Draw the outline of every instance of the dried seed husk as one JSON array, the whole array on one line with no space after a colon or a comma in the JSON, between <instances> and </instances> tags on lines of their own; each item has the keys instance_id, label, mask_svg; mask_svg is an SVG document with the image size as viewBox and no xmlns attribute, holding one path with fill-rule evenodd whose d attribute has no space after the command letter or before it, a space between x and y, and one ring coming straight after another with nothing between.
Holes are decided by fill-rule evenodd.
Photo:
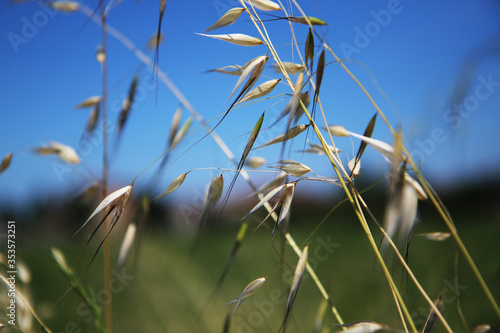
<instances>
[{"instance_id":1,"label":"dried seed husk","mask_svg":"<svg viewBox=\"0 0 500 333\"><path fill-rule=\"evenodd\" d=\"M105 59L106 59L106 55L103 48L101 47L99 47L96 52L96 55L95 55L97 62L102 63L100 64L104 63Z\"/></svg>"},{"instance_id":2,"label":"dried seed husk","mask_svg":"<svg viewBox=\"0 0 500 333\"><path fill-rule=\"evenodd\" d=\"M305 66L304 65L291 62L282 62L282 64L284 68L288 74L297 74L305 70ZM275 70L277 73L281 73L281 70L278 64L274 64L273 66Z\"/></svg>"},{"instance_id":3,"label":"dried seed husk","mask_svg":"<svg viewBox=\"0 0 500 333\"><path fill-rule=\"evenodd\" d=\"M47 5L54 9L58 10L59 11L68 13L77 11L80 7L80 4L76 2L72 1L65 1L62 0L58 1L51 1L47 2Z\"/></svg>"},{"instance_id":4,"label":"dried seed husk","mask_svg":"<svg viewBox=\"0 0 500 333\"><path fill-rule=\"evenodd\" d=\"M132 247L136 233L136 224L131 222L128 226L120 248L117 264L116 270L119 272L123 269L127 257L129 252Z\"/></svg>"},{"instance_id":5,"label":"dried seed husk","mask_svg":"<svg viewBox=\"0 0 500 333\"><path fill-rule=\"evenodd\" d=\"M214 206L216 205L222 194L223 189L223 185L224 183L222 174L216 178L212 181L208 190L206 204L207 202L207 206L215 207Z\"/></svg>"},{"instance_id":6,"label":"dried seed husk","mask_svg":"<svg viewBox=\"0 0 500 333\"><path fill-rule=\"evenodd\" d=\"M371 321L362 321L364 322L360 322L351 324L346 324L342 325L343 327L348 329L336 331L338 333L342 332L355 333L371 333L376 332L383 329L389 328L385 325Z\"/></svg>"},{"instance_id":7,"label":"dried seed husk","mask_svg":"<svg viewBox=\"0 0 500 333\"><path fill-rule=\"evenodd\" d=\"M242 103L251 100L262 97L270 93L276 86L281 80L282 79L273 79L275 80L270 80L263 83L253 89L244 95L238 103Z\"/></svg>"},{"instance_id":8,"label":"dried seed husk","mask_svg":"<svg viewBox=\"0 0 500 333\"><path fill-rule=\"evenodd\" d=\"M86 99L79 104L74 107L79 108L86 108L91 107L101 102L101 97L99 96L93 96Z\"/></svg>"},{"instance_id":9,"label":"dried seed husk","mask_svg":"<svg viewBox=\"0 0 500 333\"><path fill-rule=\"evenodd\" d=\"M172 119L170 131L168 141L168 146L172 146L173 143L175 138L178 131L178 127L180 122L180 120L182 113L182 106L180 103L176 110Z\"/></svg>"},{"instance_id":10,"label":"dried seed husk","mask_svg":"<svg viewBox=\"0 0 500 333\"><path fill-rule=\"evenodd\" d=\"M304 125L299 125L292 128L286 132L271 140L265 143L265 144L253 149L258 149L271 145L285 141L291 139L295 137L304 131L309 127L309 124L302 124Z\"/></svg>"},{"instance_id":11,"label":"dried seed husk","mask_svg":"<svg viewBox=\"0 0 500 333\"><path fill-rule=\"evenodd\" d=\"M290 209L292 200L293 198L295 186L296 183L292 183L291 186L287 186L284 191L280 200L282 204L280 212L278 219L276 223L278 225L284 220L288 213Z\"/></svg>"},{"instance_id":12,"label":"dried seed husk","mask_svg":"<svg viewBox=\"0 0 500 333\"><path fill-rule=\"evenodd\" d=\"M97 125L100 111L100 103L96 104L90 114L85 127L85 131L89 134L93 133Z\"/></svg>"},{"instance_id":13,"label":"dried seed husk","mask_svg":"<svg viewBox=\"0 0 500 333\"><path fill-rule=\"evenodd\" d=\"M291 286L288 297L287 302L285 317L280 330L280 332L282 328L284 332L285 330L286 324L297 294L307 263L308 253L308 245L306 245L302 251L296 266Z\"/></svg>"},{"instance_id":14,"label":"dried seed husk","mask_svg":"<svg viewBox=\"0 0 500 333\"><path fill-rule=\"evenodd\" d=\"M268 59L268 56L258 56L250 61L240 76L228 99L228 101L246 78L250 75L250 76L245 85L242 89L242 94L246 90L250 89L253 86L260 76L264 68L264 66Z\"/></svg>"},{"instance_id":15,"label":"dried seed husk","mask_svg":"<svg viewBox=\"0 0 500 333\"><path fill-rule=\"evenodd\" d=\"M196 33L199 35L203 36L217 39L241 46L255 46L259 45L264 44L259 38L239 33L230 34L208 35L210 34Z\"/></svg>"},{"instance_id":16,"label":"dried seed husk","mask_svg":"<svg viewBox=\"0 0 500 333\"><path fill-rule=\"evenodd\" d=\"M91 215L79 229L75 233L75 234L79 232L91 219L107 207L111 207L111 209L117 207L121 207L122 210L128 201L132 189L132 185L128 185L113 192L106 197L101 202Z\"/></svg>"},{"instance_id":17,"label":"dried seed husk","mask_svg":"<svg viewBox=\"0 0 500 333\"><path fill-rule=\"evenodd\" d=\"M153 36L152 35L149 39L147 43L147 48L152 49L156 48L158 43L161 44L164 39L164 34L160 32L160 36L158 37L156 32Z\"/></svg>"},{"instance_id":18,"label":"dried seed husk","mask_svg":"<svg viewBox=\"0 0 500 333\"><path fill-rule=\"evenodd\" d=\"M11 162L13 153L9 153L5 155L1 162L0 167L0 173L4 172L9 166Z\"/></svg>"},{"instance_id":19,"label":"dried seed husk","mask_svg":"<svg viewBox=\"0 0 500 333\"><path fill-rule=\"evenodd\" d=\"M182 174L175 178L163 192L159 195L152 200L156 201L173 192L182 185L189 171L187 172Z\"/></svg>"},{"instance_id":20,"label":"dried seed husk","mask_svg":"<svg viewBox=\"0 0 500 333\"><path fill-rule=\"evenodd\" d=\"M254 156L254 157L247 158L246 162L245 160L245 165L251 168L256 169L263 165L266 161L263 157L258 156Z\"/></svg>"},{"instance_id":21,"label":"dried seed husk","mask_svg":"<svg viewBox=\"0 0 500 333\"><path fill-rule=\"evenodd\" d=\"M71 147L55 141L50 141L48 147L40 147L35 149L35 152L41 155L46 155L53 154L63 161L70 164L80 164L80 159L78 155L75 150Z\"/></svg>"},{"instance_id":22,"label":"dried seed husk","mask_svg":"<svg viewBox=\"0 0 500 333\"><path fill-rule=\"evenodd\" d=\"M483 333L492 332L491 330L491 326L487 324L483 324L485 325L480 325L475 327L474 331L471 333Z\"/></svg>"},{"instance_id":23,"label":"dried seed husk","mask_svg":"<svg viewBox=\"0 0 500 333\"><path fill-rule=\"evenodd\" d=\"M406 182L413 187L417 194L419 200L427 200L427 195L422 187L418 182L418 181L413 178L407 173L405 173L404 176Z\"/></svg>"},{"instance_id":24,"label":"dried seed husk","mask_svg":"<svg viewBox=\"0 0 500 333\"><path fill-rule=\"evenodd\" d=\"M244 216L241 220L243 220L259 208L263 206L266 203L275 195L287 185L285 184L277 187L270 191L253 207L251 211Z\"/></svg>"},{"instance_id":25,"label":"dried seed husk","mask_svg":"<svg viewBox=\"0 0 500 333\"><path fill-rule=\"evenodd\" d=\"M234 299L225 305L226 306L233 303L237 302L237 305L233 311L233 315L234 313L240 305L242 301L257 291L264 284L267 279L267 277L262 277L254 280L248 284L245 288L243 292Z\"/></svg>"},{"instance_id":26,"label":"dried seed husk","mask_svg":"<svg viewBox=\"0 0 500 333\"><path fill-rule=\"evenodd\" d=\"M255 195L260 193L264 194L278 186L282 185L288 175L284 172L281 172L278 176L271 180L265 183L258 188L254 194Z\"/></svg>"},{"instance_id":27,"label":"dried seed husk","mask_svg":"<svg viewBox=\"0 0 500 333\"><path fill-rule=\"evenodd\" d=\"M293 95L290 104L290 108L289 119L287 123L287 130L292 122L292 121L295 117L298 109L300 105L301 92L303 83L304 74L302 71L298 76L296 83L295 83Z\"/></svg>"},{"instance_id":28,"label":"dried seed husk","mask_svg":"<svg viewBox=\"0 0 500 333\"><path fill-rule=\"evenodd\" d=\"M191 125L193 120L193 116L189 116L185 123L184 124L181 128L176 134L170 146L172 147L179 143L183 138L185 136Z\"/></svg>"},{"instance_id":29,"label":"dried seed husk","mask_svg":"<svg viewBox=\"0 0 500 333\"><path fill-rule=\"evenodd\" d=\"M351 136L355 137L359 139L373 147L376 150L385 156L389 158L393 158L394 149L391 145L385 142L375 139L361 135L351 132L349 132Z\"/></svg>"},{"instance_id":30,"label":"dried seed husk","mask_svg":"<svg viewBox=\"0 0 500 333\"><path fill-rule=\"evenodd\" d=\"M236 7L229 10L217 21L204 32L208 32L222 27L228 26L234 23L245 9L245 8L240 7Z\"/></svg>"},{"instance_id":31,"label":"dried seed husk","mask_svg":"<svg viewBox=\"0 0 500 333\"><path fill-rule=\"evenodd\" d=\"M307 38L305 45L305 62L307 67L308 63L310 64L310 68L312 68L315 49L314 42L314 36L310 27L309 30Z\"/></svg>"},{"instance_id":32,"label":"dried seed husk","mask_svg":"<svg viewBox=\"0 0 500 333\"><path fill-rule=\"evenodd\" d=\"M443 241L449 238L452 235L448 232L429 232L431 233L426 233L418 234L415 236L419 236L429 240L438 241Z\"/></svg>"},{"instance_id":33,"label":"dried seed husk","mask_svg":"<svg viewBox=\"0 0 500 333\"><path fill-rule=\"evenodd\" d=\"M423 333L430 333L435 326L438 321L439 318L434 309L431 309L422 332ZM445 308L442 299L441 295L440 295L434 304L441 314L443 313Z\"/></svg>"},{"instance_id":34,"label":"dried seed husk","mask_svg":"<svg viewBox=\"0 0 500 333\"><path fill-rule=\"evenodd\" d=\"M266 11L281 10L281 7L276 3L272 1L268 0L245 0L245 2L246 2L261 10Z\"/></svg>"},{"instance_id":35,"label":"dried seed husk","mask_svg":"<svg viewBox=\"0 0 500 333\"><path fill-rule=\"evenodd\" d=\"M291 160L283 160L276 163L281 164L276 167L276 168L280 169L285 172L294 176L299 177L311 171L312 171L308 166L299 162Z\"/></svg>"},{"instance_id":36,"label":"dried seed husk","mask_svg":"<svg viewBox=\"0 0 500 333\"><path fill-rule=\"evenodd\" d=\"M118 134L120 134L124 127L131 109L134 99L138 82L138 75L135 75L129 88L129 91L127 96L123 103L118 122Z\"/></svg>"},{"instance_id":37,"label":"dried seed husk","mask_svg":"<svg viewBox=\"0 0 500 333\"><path fill-rule=\"evenodd\" d=\"M317 144L309 143L310 147L311 148L303 151L306 153L308 153L320 155L324 155L326 154L324 149L322 145L321 144ZM337 148L330 145L327 145L330 150L333 154L336 154L341 151Z\"/></svg>"},{"instance_id":38,"label":"dried seed husk","mask_svg":"<svg viewBox=\"0 0 500 333\"><path fill-rule=\"evenodd\" d=\"M348 162L348 167L351 172L351 177L355 178L359 176L360 172L360 162L359 160L356 164L356 159L354 158Z\"/></svg>"},{"instance_id":39,"label":"dried seed husk","mask_svg":"<svg viewBox=\"0 0 500 333\"><path fill-rule=\"evenodd\" d=\"M339 137L345 137L349 136L349 133L345 127L338 125L331 125L327 127L329 128L328 129L331 134L331 135Z\"/></svg>"},{"instance_id":40,"label":"dried seed husk","mask_svg":"<svg viewBox=\"0 0 500 333\"><path fill-rule=\"evenodd\" d=\"M324 21L318 18L309 16L307 18L309 21L311 25L326 25L328 24ZM287 20L297 23L308 25L308 23L305 17L287 17Z\"/></svg>"}]
</instances>

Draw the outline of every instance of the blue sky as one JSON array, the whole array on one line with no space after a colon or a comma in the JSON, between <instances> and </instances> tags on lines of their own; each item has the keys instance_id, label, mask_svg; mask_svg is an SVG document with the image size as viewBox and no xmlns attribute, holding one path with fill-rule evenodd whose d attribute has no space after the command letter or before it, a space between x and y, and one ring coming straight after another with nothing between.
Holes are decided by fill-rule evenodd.
<instances>
[{"instance_id":1,"label":"blue sky","mask_svg":"<svg viewBox=\"0 0 500 333\"><path fill-rule=\"evenodd\" d=\"M339 57L354 60L346 63L377 101L393 126L402 128L407 146L430 179L440 185L454 185L497 176L500 151L498 143L500 92L499 43L500 7L496 1L362 1L306 0L298 2L308 15L319 17L330 24L318 29ZM60 164L56 158L36 156L29 150L53 140L77 147L90 110L76 110L74 106L89 96L101 95L101 68L93 56L101 43L101 29L81 13L55 13L40 2L28 1L18 4L0 3L0 98L2 105L0 116L0 155L15 153L10 168L0 176L0 202L17 204L35 198L42 198L56 192L70 197L92 177L99 177L101 170L101 147L98 143L89 150L79 150L83 161L82 165L62 174L53 168ZM199 112L208 120L225 110L227 98L238 78L215 73L203 74L207 69L242 63L267 52L265 46L243 47L196 35L217 20L223 12L238 4L233 0L199 1L182 1L168 0L162 31L167 35L160 49L160 67ZM161 154L178 101L170 91L160 83L156 105L149 72L134 55L111 36L108 44L110 121L114 122L133 75L138 73L140 97L133 107L118 151L113 157L110 167L112 187L125 186ZM375 111L356 85L336 64L326 67L321 98L329 123L342 125L360 134ZM145 48L146 42L156 31L159 1L136 1L124 0L109 15L109 22L153 58L153 53ZM176 176L191 169L231 165L217 146L209 137L175 160L205 133L201 128L188 137L175 151L167 170L157 186L159 192ZM281 111L288 100L273 105L280 97L232 111L216 130L238 157L259 115L266 109L265 128ZM265 23L273 42L285 62L299 59L292 45L289 25L284 21L270 21ZM201 170L189 174L184 185L174 197L190 198L198 195L219 171ZM470 58L478 61L464 94L462 112L452 111L452 90L464 64L470 63ZM325 157L292 153L291 158L300 160L321 175L333 175ZM363 172L381 176L387 171L387 165L380 156L368 149L363 162ZM212 33L243 33L258 36L250 21L243 14L236 23ZM350 158L360 144L358 140L338 139L336 143ZM374 137L391 143L391 135L379 118ZM257 152L270 163L279 160L279 146ZM295 34L300 44L306 41L307 27L295 24ZM283 125L261 133L263 140L281 134ZM312 184L307 191L331 191L327 185ZM147 185L152 172L147 172L136 181L139 186ZM258 184L271 177L267 172L253 174ZM293 145L294 152L303 148L305 138L302 134ZM273 91L273 96L290 92L283 83ZM270 67L264 71L265 78L280 78ZM240 181L237 185L244 190L249 189ZM96 6L94 2L83 2L88 7ZM188 111L184 111L182 121L188 117ZM484 48L497 49L480 53Z\"/></svg>"}]
</instances>

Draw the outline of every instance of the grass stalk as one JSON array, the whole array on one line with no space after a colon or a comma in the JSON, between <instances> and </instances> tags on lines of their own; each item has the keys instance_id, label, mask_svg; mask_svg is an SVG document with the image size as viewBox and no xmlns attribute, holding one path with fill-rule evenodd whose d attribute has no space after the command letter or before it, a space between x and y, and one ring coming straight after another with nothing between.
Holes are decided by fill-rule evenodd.
<instances>
[{"instance_id":1,"label":"grass stalk","mask_svg":"<svg viewBox=\"0 0 500 333\"><path fill-rule=\"evenodd\" d=\"M101 99L103 142L103 154L101 194L104 199L107 195L108 169L108 127L107 104L107 58L108 60L107 51L106 14L104 5L104 1L99 1L102 42L102 49L104 53L104 59L102 62L102 94ZM108 294L111 294L110 290L110 251L109 242L104 242L103 247L103 271L104 287ZM104 307L105 332L112 333L112 302L105 302ZM104 222L104 226L102 229L103 239L105 239L109 227L107 219ZM107 214L108 209L102 213Z\"/></svg>"}]
</instances>

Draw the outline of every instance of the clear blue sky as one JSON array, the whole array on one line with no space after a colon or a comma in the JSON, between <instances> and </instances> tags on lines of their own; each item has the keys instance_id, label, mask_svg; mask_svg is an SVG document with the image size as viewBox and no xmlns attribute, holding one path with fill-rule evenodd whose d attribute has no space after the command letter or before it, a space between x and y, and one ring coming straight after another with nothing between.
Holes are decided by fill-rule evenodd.
<instances>
[{"instance_id":1,"label":"clear blue sky","mask_svg":"<svg viewBox=\"0 0 500 333\"><path fill-rule=\"evenodd\" d=\"M330 25L318 28L338 55L361 62L372 71L372 77L356 62L347 64L373 95L394 127L401 126L408 146L430 179L440 184L456 184L490 178L497 172L500 159L499 133L500 77L500 5L495 1L446 0L361 1L306 0L299 2L308 15L319 17ZM10 168L0 176L0 200L1 204L25 202L35 197L42 198L54 192L70 195L91 175L99 176L101 168L101 149L98 144L89 152L81 152L83 164L58 177L53 168L56 158L35 156L29 149L54 140L76 147L90 110L76 110L74 106L89 96L101 94L101 69L94 57L101 40L100 28L79 12L68 14L51 12L41 2L31 1L15 4L5 1L0 4L0 155L15 153ZM267 51L264 46L247 48L196 35L216 21L223 12L237 4L234 0L199 1L168 0L162 31L167 36L160 49L160 67L205 118L210 119L225 110L227 98L238 78L219 74L202 74L209 69L244 62ZM140 74L140 97L131 112L118 153L113 158L110 168L113 187L125 186L163 151L172 116L179 102L165 86L160 84L155 108L155 90L150 87L149 75L137 58L116 40L109 37L109 107L112 121L134 74ZM336 64L326 68L321 98L329 122L342 125L355 132L361 133L375 111L352 81ZM157 27L159 1L137 1L125 0L110 13L109 23L143 49ZM268 108L263 128L268 126L286 104L286 100L270 108L279 98L234 110L218 128L218 132L237 156L262 111ZM157 187L159 191L178 175L191 169L214 166L229 167L227 159L210 138L206 139L170 165ZM460 115L449 111L452 89L463 65L474 54L482 54L465 94L466 105ZM285 61L299 59L291 45L289 26L283 21L266 22L272 40ZM178 197L192 197L200 194L217 171L197 171L189 174ZM325 157L295 154L291 158L300 159L321 175L332 175ZM382 175L387 169L385 162L376 153L368 151L363 163L364 171ZM243 33L258 36L253 26L243 14L239 21L214 33ZM173 156L178 156L206 132L199 130L178 147ZM390 142L390 134L380 118L373 137ZM279 147L271 147L258 152L270 163L278 159ZM349 139L340 139L335 143L352 158L353 148ZM294 25L299 43L305 42L307 30L306 26ZM281 83L272 94L289 93L287 87ZM151 172L138 179L137 185L147 185ZM304 139L301 135L293 146L294 151L302 148ZM330 190L326 185L315 184L309 190ZM271 69L265 69L264 77L279 78ZM263 173L254 175L259 183L270 176ZM268 138L281 134L271 131L262 136ZM23 39L21 43L13 43L13 35ZM95 6L95 2L86 2L87 7ZM478 52L488 47L494 51ZM354 151L360 142L354 140ZM189 116L185 110L183 121Z\"/></svg>"}]
</instances>

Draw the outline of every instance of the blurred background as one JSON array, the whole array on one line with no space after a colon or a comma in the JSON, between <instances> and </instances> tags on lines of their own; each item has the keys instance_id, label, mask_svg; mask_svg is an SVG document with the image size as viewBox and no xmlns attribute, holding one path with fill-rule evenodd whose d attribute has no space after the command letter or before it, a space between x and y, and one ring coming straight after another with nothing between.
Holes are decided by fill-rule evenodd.
<instances>
[{"instance_id":1,"label":"blurred background","mask_svg":"<svg viewBox=\"0 0 500 333\"><path fill-rule=\"evenodd\" d=\"M498 243L500 160L499 132L500 128L500 5L498 1L383 1L307 0L299 3L307 14L329 23L315 28L347 67L356 75L386 115L391 126L402 129L405 146L450 210L484 273L498 299ZM81 137L92 108L75 108L88 97L102 95L101 64L95 59L102 42L100 27L86 15L98 4L81 1L82 10L66 13L54 9L42 1L20 0L0 3L0 101L0 157L13 152L11 166L0 175L0 221L16 220L19 231L19 254L33 273L34 299L45 311L64 291L64 277L56 269L50 257L50 246L61 247L72 264L85 241L86 234L72 236L98 203L98 197L84 201L81 196L101 178L102 167L102 130L100 122L95 135L83 145ZM120 331L221 331L226 308L219 308L237 294L252 279L278 270L281 261L268 243L269 229L253 232L232 271L234 275L206 313L197 296L207 300L229 254L238 226L233 223L205 238L200 246L207 249L193 258L189 254L192 227L210 180L222 173L214 167L235 168L211 137L203 138L206 132L195 119L187 136L172 152L161 177L155 178L157 163L136 178L133 195L150 191L156 196L176 177L191 170L181 188L153 205L141 249L129 267L134 286L117 295L116 315L128 314L139 323L116 324ZM159 67L212 128L229 105L228 98L238 77L207 71L229 65L240 64L267 52L266 46L242 47L198 35L239 2L233 0L193 1L168 1L162 27L163 40L159 47ZM336 244L349 257L331 255L318 268L334 298L338 299L351 323L359 320L358 309L364 319L398 322L391 304L386 290L373 291L373 286L383 284L382 272L373 268L374 259L349 207L336 211L318 231L314 228L343 197L335 186L317 182L300 182L294 200L294 230L302 243L320 236ZM174 112L179 108L179 100L137 57L117 39L108 36L108 110L111 124L115 124L134 75L138 77L137 93L120 140L110 136L113 147L109 165L110 191L128 185L164 152ZM453 240L443 245L416 243L422 254L415 258L416 269L437 297L460 272L466 272L463 307L471 324L496 321L484 299L474 297L481 292L464 264L457 265ZM353 80L328 56L320 97L327 121L361 134L376 111ZM266 115L257 143L262 144L285 131L283 121L269 129L288 102L290 90L282 81L271 94L273 98L232 110L215 131L239 159L254 124L265 109ZM107 22L153 60L155 49L147 45L158 28L158 1L118 1L110 13ZM262 13L268 32L283 61L300 61L287 22ZM75 294L46 316L55 329L66 332L71 321L84 330L91 328ZM296 138L287 157L307 164L317 175L334 176L326 157L301 152L317 141L311 131ZM374 184L390 172L387 162L374 150L368 148L362 160L362 174L357 180L360 190ZM240 176L225 212L228 220L243 216L252 205L244 200L252 191ZM281 159L278 145L252 151L250 155L263 157L267 162L250 175L258 186L274 177L270 164ZM41 156L33 151L52 141L72 146L81 158L79 165L69 165L52 156ZM418 233L445 229L430 204L422 203L419 210ZM265 326L247 324L253 308L241 313L240 332L260 331L257 327L275 328L283 312L261 313ZM319 302L310 307L305 300L294 312L304 311L305 324L295 316L289 330L300 332L311 327ZM385 180L365 197L380 217L386 203ZM242 33L258 36L252 24L244 15L235 23L212 33ZM335 142L345 162L355 156L360 140L339 137ZM373 137L392 144L392 135L383 120L378 118ZM302 53L308 30L306 26L294 24L295 38ZM88 284L99 291L99 261L88 274ZM270 59L259 82L282 76L274 71ZM111 239L117 252L126 227L120 224ZM133 198L124 220L132 220L141 203ZM459 332L462 328L455 299L449 304ZM362 311L356 305L369 296L378 305ZM426 277L429 258L435 258L438 270ZM417 319L425 317L424 302L412 309ZM89 250L79 264L82 271L93 252ZM351 281L352 276L367 276L373 274L373 280ZM316 300L320 299L309 280L308 293ZM189 111L182 107L181 124L189 120ZM270 294L282 282L274 280L267 288ZM133 312L119 304L138 304ZM264 266L254 258L272 258ZM227 172L223 174L227 185L234 174ZM291 15L301 14L287 3ZM331 267L346 273L330 274ZM335 286L343 283L351 287L339 289ZM262 236L267 244L261 249ZM416 290L408 290L410 298Z\"/></svg>"}]
</instances>

